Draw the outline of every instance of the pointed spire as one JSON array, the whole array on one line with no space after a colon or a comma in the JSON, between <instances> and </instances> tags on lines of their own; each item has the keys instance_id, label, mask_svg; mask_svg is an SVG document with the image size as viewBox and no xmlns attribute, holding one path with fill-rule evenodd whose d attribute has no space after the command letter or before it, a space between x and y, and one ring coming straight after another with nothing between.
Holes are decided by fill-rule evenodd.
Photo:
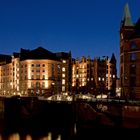
<instances>
[{"instance_id":1,"label":"pointed spire","mask_svg":"<svg viewBox=\"0 0 140 140\"><path fill-rule=\"evenodd\" d=\"M132 19L131 21L131 16L128 3L126 3L124 10L123 20L121 21L123 21L123 25L126 26L133 26Z\"/></svg>"},{"instance_id":2,"label":"pointed spire","mask_svg":"<svg viewBox=\"0 0 140 140\"><path fill-rule=\"evenodd\" d=\"M116 64L116 59L114 53L113 53L111 58L110 63L112 63Z\"/></svg>"}]
</instances>

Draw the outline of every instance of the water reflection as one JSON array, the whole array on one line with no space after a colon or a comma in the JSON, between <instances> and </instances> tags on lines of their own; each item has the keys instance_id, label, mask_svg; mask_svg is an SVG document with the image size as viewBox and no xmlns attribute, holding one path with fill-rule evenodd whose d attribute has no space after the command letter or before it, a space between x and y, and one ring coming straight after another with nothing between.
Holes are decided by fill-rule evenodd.
<instances>
[{"instance_id":1,"label":"water reflection","mask_svg":"<svg viewBox=\"0 0 140 140\"><path fill-rule=\"evenodd\" d=\"M6 140L4 139L11 140L52 140L52 133L49 132L48 135L44 136L41 136L37 138L35 138L32 136L28 134L25 136L20 136L20 134L18 133L14 133L9 135L7 138L3 136L3 138L1 134L0 136L0 140ZM57 140L61 140L61 135L59 135L54 139Z\"/></svg>"},{"instance_id":2,"label":"water reflection","mask_svg":"<svg viewBox=\"0 0 140 140\"><path fill-rule=\"evenodd\" d=\"M5 114L4 122L0 120L0 140L79 140L91 138L93 139L97 136L99 140L103 135L105 139L112 138L111 136L116 134L121 135L129 134L135 131L136 134L140 134L140 106L124 106L113 104L109 105L105 105L100 103L99 105L95 104L81 103L74 104L60 103L55 103L39 102L35 102L34 108L31 110L27 107L27 103L16 101L11 102L11 100L5 106L6 111ZM126 128L134 128L133 130L123 129ZM29 115L25 110L30 111ZM107 134L111 134L112 135L107 135ZM3 123L3 127L1 127Z\"/></svg>"}]
</instances>

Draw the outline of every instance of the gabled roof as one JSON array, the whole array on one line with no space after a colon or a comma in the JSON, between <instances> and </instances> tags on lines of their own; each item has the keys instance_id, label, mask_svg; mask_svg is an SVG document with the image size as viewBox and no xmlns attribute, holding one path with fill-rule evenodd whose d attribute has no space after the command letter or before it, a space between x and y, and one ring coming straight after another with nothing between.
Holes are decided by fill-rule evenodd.
<instances>
[{"instance_id":1,"label":"gabled roof","mask_svg":"<svg viewBox=\"0 0 140 140\"><path fill-rule=\"evenodd\" d=\"M30 50L21 49L20 58L21 60L32 59L46 59L55 60L59 60L58 56L57 58L55 54L47 50L42 47L39 47L35 49L30 51Z\"/></svg>"}]
</instances>

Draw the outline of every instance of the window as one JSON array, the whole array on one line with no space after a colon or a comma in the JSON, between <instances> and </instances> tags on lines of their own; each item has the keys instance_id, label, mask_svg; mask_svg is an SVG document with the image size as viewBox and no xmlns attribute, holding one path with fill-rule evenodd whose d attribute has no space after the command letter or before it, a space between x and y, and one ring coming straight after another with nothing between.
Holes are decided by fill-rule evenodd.
<instances>
[{"instance_id":1,"label":"window","mask_svg":"<svg viewBox=\"0 0 140 140\"><path fill-rule=\"evenodd\" d=\"M136 49L136 45L133 41L131 44L131 49L133 49L131 50Z\"/></svg>"},{"instance_id":2,"label":"window","mask_svg":"<svg viewBox=\"0 0 140 140\"><path fill-rule=\"evenodd\" d=\"M64 93L65 89L65 86L62 86L62 90Z\"/></svg>"},{"instance_id":3,"label":"window","mask_svg":"<svg viewBox=\"0 0 140 140\"><path fill-rule=\"evenodd\" d=\"M40 64L36 64L36 67L40 67Z\"/></svg>"},{"instance_id":4,"label":"window","mask_svg":"<svg viewBox=\"0 0 140 140\"><path fill-rule=\"evenodd\" d=\"M130 74L136 74L136 65L135 64L131 64L130 67Z\"/></svg>"},{"instance_id":5,"label":"window","mask_svg":"<svg viewBox=\"0 0 140 140\"><path fill-rule=\"evenodd\" d=\"M34 64L32 64L32 67L34 67Z\"/></svg>"},{"instance_id":6,"label":"window","mask_svg":"<svg viewBox=\"0 0 140 140\"><path fill-rule=\"evenodd\" d=\"M130 79L130 87L136 86L136 77L135 76L131 76Z\"/></svg>"},{"instance_id":7,"label":"window","mask_svg":"<svg viewBox=\"0 0 140 140\"><path fill-rule=\"evenodd\" d=\"M106 77L108 77L108 74L106 74Z\"/></svg>"},{"instance_id":8,"label":"window","mask_svg":"<svg viewBox=\"0 0 140 140\"><path fill-rule=\"evenodd\" d=\"M136 53L131 53L130 55L130 59L131 61L135 61L136 59Z\"/></svg>"},{"instance_id":9,"label":"window","mask_svg":"<svg viewBox=\"0 0 140 140\"><path fill-rule=\"evenodd\" d=\"M64 68L63 66L62 71L65 72L65 67Z\"/></svg>"},{"instance_id":10,"label":"window","mask_svg":"<svg viewBox=\"0 0 140 140\"><path fill-rule=\"evenodd\" d=\"M40 72L40 69L37 69L36 72Z\"/></svg>"},{"instance_id":11,"label":"window","mask_svg":"<svg viewBox=\"0 0 140 140\"><path fill-rule=\"evenodd\" d=\"M43 72L45 72L44 68L42 71Z\"/></svg>"},{"instance_id":12,"label":"window","mask_svg":"<svg viewBox=\"0 0 140 140\"><path fill-rule=\"evenodd\" d=\"M62 79L62 83L64 86L65 82L65 79Z\"/></svg>"},{"instance_id":13,"label":"window","mask_svg":"<svg viewBox=\"0 0 140 140\"><path fill-rule=\"evenodd\" d=\"M32 81L34 79L34 75L32 75L31 77Z\"/></svg>"},{"instance_id":14,"label":"window","mask_svg":"<svg viewBox=\"0 0 140 140\"><path fill-rule=\"evenodd\" d=\"M40 79L40 75L36 75L36 79Z\"/></svg>"},{"instance_id":15,"label":"window","mask_svg":"<svg viewBox=\"0 0 140 140\"><path fill-rule=\"evenodd\" d=\"M34 83L32 81L31 83L31 87L33 88L34 87Z\"/></svg>"},{"instance_id":16,"label":"window","mask_svg":"<svg viewBox=\"0 0 140 140\"><path fill-rule=\"evenodd\" d=\"M38 82L36 82L36 87L40 87L40 83Z\"/></svg>"},{"instance_id":17,"label":"window","mask_svg":"<svg viewBox=\"0 0 140 140\"><path fill-rule=\"evenodd\" d=\"M61 61L64 63L66 63L66 60Z\"/></svg>"},{"instance_id":18,"label":"window","mask_svg":"<svg viewBox=\"0 0 140 140\"><path fill-rule=\"evenodd\" d=\"M65 76L65 74L62 74L63 79Z\"/></svg>"},{"instance_id":19,"label":"window","mask_svg":"<svg viewBox=\"0 0 140 140\"><path fill-rule=\"evenodd\" d=\"M58 73L60 74L61 71L60 66L59 64L58 66Z\"/></svg>"},{"instance_id":20,"label":"window","mask_svg":"<svg viewBox=\"0 0 140 140\"><path fill-rule=\"evenodd\" d=\"M46 87L45 86L45 82L42 82L42 88Z\"/></svg>"},{"instance_id":21,"label":"window","mask_svg":"<svg viewBox=\"0 0 140 140\"><path fill-rule=\"evenodd\" d=\"M45 79L45 75L43 75L42 79Z\"/></svg>"},{"instance_id":22,"label":"window","mask_svg":"<svg viewBox=\"0 0 140 140\"><path fill-rule=\"evenodd\" d=\"M42 64L42 67L45 67L45 64Z\"/></svg>"}]
</instances>

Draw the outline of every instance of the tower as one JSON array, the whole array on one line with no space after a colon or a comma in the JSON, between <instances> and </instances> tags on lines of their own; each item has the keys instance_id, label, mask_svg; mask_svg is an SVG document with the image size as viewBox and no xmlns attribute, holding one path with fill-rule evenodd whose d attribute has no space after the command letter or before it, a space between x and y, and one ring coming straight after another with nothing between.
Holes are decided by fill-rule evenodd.
<instances>
[{"instance_id":1,"label":"tower","mask_svg":"<svg viewBox=\"0 0 140 140\"><path fill-rule=\"evenodd\" d=\"M121 88L122 86L121 93L122 97L126 99L136 99L140 98L140 59L140 20L135 24L132 21L130 12L128 4L126 4L124 8L124 14L121 22L120 31L120 70Z\"/></svg>"}]
</instances>

